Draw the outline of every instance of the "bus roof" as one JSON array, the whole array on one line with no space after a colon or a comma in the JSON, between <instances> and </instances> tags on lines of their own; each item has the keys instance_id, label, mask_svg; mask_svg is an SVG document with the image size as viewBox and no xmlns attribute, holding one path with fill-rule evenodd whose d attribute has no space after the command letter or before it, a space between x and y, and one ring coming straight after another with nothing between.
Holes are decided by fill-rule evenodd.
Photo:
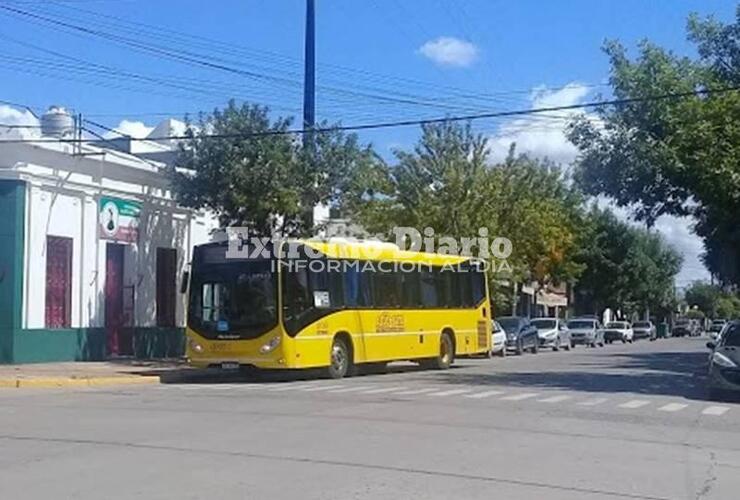
<instances>
[{"instance_id":1,"label":"bus roof","mask_svg":"<svg viewBox=\"0 0 740 500\"><path fill-rule=\"evenodd\" d=\"M373 241L355 241L331 239L327 240L308 240L297 240L313 249L318 251L331 258L344 259L353 259L377 261L410 262L414 263L438 266L459 264L473 259L469 256L445 255L432 253L408 251L401 250L398 246L392 243Z\"/></svg>"}]
</instances>

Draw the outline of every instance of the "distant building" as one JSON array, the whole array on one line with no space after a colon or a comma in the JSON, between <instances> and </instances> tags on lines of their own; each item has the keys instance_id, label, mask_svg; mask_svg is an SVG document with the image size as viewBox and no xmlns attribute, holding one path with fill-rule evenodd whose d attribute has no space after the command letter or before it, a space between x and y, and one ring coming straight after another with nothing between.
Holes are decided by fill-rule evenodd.
<instances>
[{"instance_id":1,"label":"distant building","mask_svg":"<svg viewBox=\"0 0 740 500\"><path fill-rule=\"evenodd\" d=\"M194 245L209 241L218 221L209 214L178 206L173 200L162 167L173 155L172 144L144 141L123 148L119 141L83 145L49 142L13 143L0 141L0 364L68 360L97 360L116 355L146 357L177 356L182 353L185 300L178 287ZM52 117L42 117L41 126L44 136L69 137L71 123L57 107ZM162 124L161 135L171 135L169 123Z\"/></svg>"}]
</instances>

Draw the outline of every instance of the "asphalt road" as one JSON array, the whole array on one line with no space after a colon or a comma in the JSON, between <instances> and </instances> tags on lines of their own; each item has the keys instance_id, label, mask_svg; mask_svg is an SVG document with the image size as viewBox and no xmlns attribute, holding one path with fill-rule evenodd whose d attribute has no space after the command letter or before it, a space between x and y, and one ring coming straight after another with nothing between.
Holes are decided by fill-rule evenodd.
<instances>
[{"instance_id":1,"label":"asphalt road","mask_svg":"<svg viewBox=\"0 0 740 500\"><path fill-rule=\"evenodd\" d=\"M740 404L704 401L703 374L707 356L703 339L671 339L608 347L494 359L461 360L447 372L421 371L410 365L400 365L387 374L362 376L340 381L302 380L286 375L255 381L54 391L17 389L0 391L0 499L300 499L343 500L360 498L425 499L740 499Z\"/></svg>"}]
</instances>

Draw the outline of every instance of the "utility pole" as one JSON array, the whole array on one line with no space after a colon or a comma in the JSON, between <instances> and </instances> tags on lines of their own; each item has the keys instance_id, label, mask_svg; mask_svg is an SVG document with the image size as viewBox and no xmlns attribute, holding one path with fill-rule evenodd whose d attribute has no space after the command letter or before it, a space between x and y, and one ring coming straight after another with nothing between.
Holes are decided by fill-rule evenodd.
<instances>
[{"instance_id":1,"label":"utility pole","mask_svg":"<svg viewBox=\"0 0 740 500\"><path fill-rule=\"evenodd\" d=\"M306 130L313 128L315 124L315 0L307 0L306 9L305 53L304 56L304 93L303 116L303 125Z\"/></svg>"},{"instance_id":2,"label":"utility pole","mask_svg":"<svg viewBox=\"0 0 740 500\"><path fill-rule=\"evenodd\" d=\"M315 124L315 0L307 0L306 7L304 68L304 93L303 116L303 145L307 163L305 167L311 173L314 160L314 142L313 131ZM302 218L305 226L305 230L310 232L314 226L314 204L310 195L306 194L302 201Z\"/></svg>"}]
</instances>

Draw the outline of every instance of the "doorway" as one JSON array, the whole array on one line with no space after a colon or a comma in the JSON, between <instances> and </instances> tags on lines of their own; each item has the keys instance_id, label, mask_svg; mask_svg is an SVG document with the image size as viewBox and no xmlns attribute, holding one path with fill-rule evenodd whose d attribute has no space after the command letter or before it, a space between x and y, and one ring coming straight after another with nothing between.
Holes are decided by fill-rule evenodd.
<instances>
[{"instance_id":1,"label":"doorway","mask_svg":"<svg viewBox=\"0 0 740 500\"><path fill-rule=\"evenodd\" d=\"M106 246L106 268L105 291L105 326L107 342L107 351L110 356L128 354L123 337L124 317L123 309L124 245L109 243Z\"/></svg>"}]
</instances>

